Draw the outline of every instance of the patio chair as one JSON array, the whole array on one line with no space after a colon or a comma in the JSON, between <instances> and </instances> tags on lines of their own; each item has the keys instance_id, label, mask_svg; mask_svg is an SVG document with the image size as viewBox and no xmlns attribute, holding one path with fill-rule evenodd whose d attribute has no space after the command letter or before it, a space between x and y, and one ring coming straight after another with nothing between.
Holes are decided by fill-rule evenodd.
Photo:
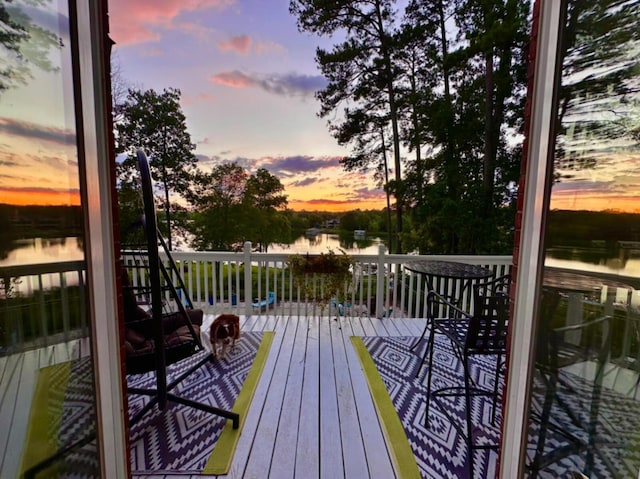
<instances>
[{"instance_id":1,"label":"patio chair","mask_svg":"<svg viewBox=\"0 0 640 479\"><path fill-rule=\"evenodd\" d=\"M208 362L215 362L213 353L206 354L191 367L167 384L167 366L203 350L199 327L202 323L203 312L194 308L177 267L157 227L152 185L148 162L143 152L138 150L137 154L141 180L144 214L142 221L147 248L138 252L138 260L131 267L137 279L131 283L126 268L123 273L123 294L125 306L126 365L128 374L155 371L156 388L128 388L128 394L149 395L151 399L129 422L134 424L157 404L160 411L165 408L167 400L232 419L234 429L239 426L239 416L235 413L172 394L171 390ZM159 246L163 249L169 266L160 261ZM147 303L137 301L136 296L147 298ZM137 281L144 277L147 282Z\"/></svg>"},{"instance_id":2,"label":"patio chair","mask_svg":"<svg viewBox=\"0 0 640 479\"><path fill-rule=\"evenodd\" d=\"M611 316L592 313L580 324L556 327L553 318L561 298L560 291L547 289L543 293L541 308L539 335L536 358L536 374L542 385L536 394L543 397L541 408L531 413L531 421L537 425L537 439L532 460L527 466L531 478L536 478L545 468L570 456L583 456L584 468L580 473L588 477L593 473L596 455L599 464L615 474L616 466L605 456L599 454L599 447L606 446L617 447L616 442L606 435L599 434L598 430L603 419L600 414L604 378L611 350ZM571 382L567 373L577 367L591 372L585 377L575 376ZM552 433L556 439L550 441Z\"/></svg>"},{"instance_id":3,"label":"patio chair","mask_svg":"<svg viewBox=\"0 0 640 479\"><path fill-rule=\"evenodd\" d=\"M509 314L509 296L510 276L506 275L483 283L473 285L473 309L471 315L435 291L430 292L427 299L429 309L433 311L436 306L444 306L450 317L440 318L432 322L432 329L425 354L428 355L427 384L427 393L425 409L425 427L429 428L429 407L432 399L438 401L446 397L464 397L466 429L457 425L456 418L450 417L453 425L464 435L467 442L469 477L474 478L474 451L479 450L498 450L498 444L479 443L474 441L474 426L472 422L472 397L487 397L491 399L492 415L491 420L494 424L496 409L499 405L499 377L504 365L503 358L506 354L507 337ZM442 334L448 339L454 352L463 365L464 386L449 386L432 391L434 344L436 334ZM494 384L492 389L481 388L472 378L471 361L474 356L495 356ZM448 408L442 408L444 413L449 415Z\"/></svg>"}]
</instances>

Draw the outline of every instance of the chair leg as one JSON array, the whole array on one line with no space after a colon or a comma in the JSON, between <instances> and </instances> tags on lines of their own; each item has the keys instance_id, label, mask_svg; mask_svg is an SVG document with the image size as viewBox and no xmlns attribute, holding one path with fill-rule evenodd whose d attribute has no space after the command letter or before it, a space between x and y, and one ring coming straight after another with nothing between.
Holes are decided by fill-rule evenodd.
<instances>
[{"instance_id":1,"label":"chair leg","mask_svg":"<svg viewBox=\"0 0 640 479\"><path fill-rule=\"evenodd\" d=\"M469 479L474 479L474 454L473 433L471 395L471 381L470 374L469 359L465 354L464 363L465 395L465 403L467 438L468 463Z\"/></svg>"},{"instance_id":2,"label":"chair leg","mask_svg":"<svg viewBox=\"0 0 640 479\"><path fill-rule=\"evenodd\" d=\"M418 346L425 336L427 330L429 329L430 323L429 319L427 318L426 322L421 335L419 339L410 347L411 352L412 351Z\"/></svg>"},{"instance_id":3,"label":"chair leg","mask_svg":"<svg viewBox=\"0 0 640 479\"><path fill-rule=\"evenodd\" d=\"M502 361L502 355L498 354L496 361L496 366L494 378L494 389L492 398L493 400L492 413L492 417L491 421L493 426L495 423L496 409L497 399L498 401L499 380Z\"/></svg>"},{"instance_id":4,"label":"chair leg","mask_svg":"<svg viewBox=\"0 0 640 479\"><path fill-rule=\"evenodd\" d=\"M428 362L427 379L427 391L425 407L425 428L429 429L429 415L431 394L432 372L433 358L433 354L435 335L435 331L431 330L430 333L426 349L424 354L422 360L417 376L424 363L425 358L428 353L429 357Z\"/></svg>"}]
</instances>

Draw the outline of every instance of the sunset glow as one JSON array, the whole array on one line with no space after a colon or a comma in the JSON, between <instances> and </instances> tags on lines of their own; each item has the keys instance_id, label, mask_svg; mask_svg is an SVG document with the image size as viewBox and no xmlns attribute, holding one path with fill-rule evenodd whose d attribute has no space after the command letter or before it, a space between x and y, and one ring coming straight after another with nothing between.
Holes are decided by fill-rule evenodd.
<instances>
[{"instance_id":1,"label":"sunset glow","mask_svg":"<svg viewBox=\"0 0 640 479\"><path fill-rule=\"evenodd\" d=\"M80 205L80 196L78 191L58 191L35 188L12 189L8 188L0 188L0 203L26 206L27 205L50 206L56 205L76 206Z\"/></svg>"}]
</instances>

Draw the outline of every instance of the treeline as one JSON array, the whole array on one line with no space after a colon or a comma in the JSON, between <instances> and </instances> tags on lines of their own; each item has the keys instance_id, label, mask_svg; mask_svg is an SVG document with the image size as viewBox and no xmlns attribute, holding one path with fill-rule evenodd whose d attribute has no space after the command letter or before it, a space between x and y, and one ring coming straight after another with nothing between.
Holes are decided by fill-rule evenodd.
<instances>
[{"instance_id":1,"label":"treeline","mask_svg":"<svg viewBox=\"0 0 640 479\"><path fill-rule=\"evenodd\" d=\"M590 211L554 210L549 213L547 224L546 238L547 246L572 245L577 246L588 245L593 241L640 241L640 214L606 211L595 212Z\"/></svg>"},{"instance_id":2,"label":"treeline","mask_svg":"<svg viewBox=\"0 0 640 479\"><path fill-rule=\"evenodd\" d=\"M46 237L79 236L83 231L83 214L80 206L68 206L58 205L52 206L0 204L0 222L3 226L0 230L0 236L13 239L23 238Z\"/></svg>"}]
</instances>

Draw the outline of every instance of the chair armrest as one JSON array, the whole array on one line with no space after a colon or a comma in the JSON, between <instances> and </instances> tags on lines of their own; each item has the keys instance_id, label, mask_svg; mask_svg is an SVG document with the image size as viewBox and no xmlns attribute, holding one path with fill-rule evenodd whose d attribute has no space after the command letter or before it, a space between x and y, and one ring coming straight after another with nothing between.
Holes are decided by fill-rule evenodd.
<instances>
[{"instance_id":1,"label":"chair armrest","mask_svg":"<svg viewBox=\"0 0 640 479\"><path fill-rule=\"evenodd\" d=\"M470 319L471 315L466 311L462 309L447 298L439 293L435 291L429 291L427 298L427 312L428 318L431 314L433 306L445 306L449 311L453 310L453 312L457 314L456 319ZM451 314L447 315L451 317Z\"/></svg>"}]
</instances>

